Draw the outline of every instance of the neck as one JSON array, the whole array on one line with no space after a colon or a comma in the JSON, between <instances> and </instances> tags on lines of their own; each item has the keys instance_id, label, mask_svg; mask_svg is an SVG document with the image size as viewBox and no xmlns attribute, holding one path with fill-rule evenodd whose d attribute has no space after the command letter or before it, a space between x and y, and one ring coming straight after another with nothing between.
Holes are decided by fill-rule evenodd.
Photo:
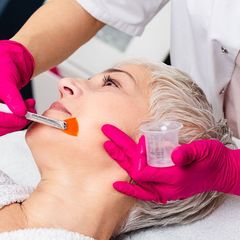
<instances>
[{"instance_id":1,"label":"neck","mask_svg":"<svg viewBox=\"0 0 240 240\"><path fill-rule=\"evenodd\" d=\"M91 183L86 181L81 185L68 184L74 182L79 182L79 179L74 179L72 174L70 178L67 176L63 177L61 173L61 179L64 179L64 182L59 180L59 178L43 178L35 190L27 200L22 203L21 208L25 221L23 221L25 224L24 228L46 227L61 228L71 231L80 233L98 239L109 239L116 229L120 226L122 222L127 216L130 209L134 205L134 200L115 191L112 187L112 182L107 181L99 176L98 183L96 186L96 181L91 187Z\"/></svg>"}]
</instances>

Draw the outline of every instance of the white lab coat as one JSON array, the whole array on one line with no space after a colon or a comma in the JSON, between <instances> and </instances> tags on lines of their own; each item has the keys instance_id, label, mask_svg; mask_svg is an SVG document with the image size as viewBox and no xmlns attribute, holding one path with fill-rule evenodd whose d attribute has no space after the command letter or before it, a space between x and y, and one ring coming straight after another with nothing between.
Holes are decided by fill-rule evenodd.
<instances>
[{"instance_id":1,"label":"white lab coat","mask_svg":"<svg viewBox=\"0 0 240 240\"><path fill-rule=\"evenodd\" d=\"M171 0L171 55L172 65L191 75L194 80L204 91L209 101L213 106L216 117L219 118L223 116L223 111L224 91L230 81L234 70L236 57L240 48L240 0ZM168 1L166 0L77 0L91 15L111 26L132 35L140 35L143 31L145 26Z\"/></svg>"}]
</instances>

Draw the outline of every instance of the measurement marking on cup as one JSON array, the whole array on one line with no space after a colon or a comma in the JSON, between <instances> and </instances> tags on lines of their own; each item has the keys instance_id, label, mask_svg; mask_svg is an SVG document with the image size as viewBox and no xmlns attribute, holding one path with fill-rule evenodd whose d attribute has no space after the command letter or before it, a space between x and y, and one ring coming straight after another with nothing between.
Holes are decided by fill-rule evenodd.
<instances>
[{"instance_id":1,"label":"measurement marking on cup","mask_svg":"<svg viewBox=\"0 0 240 240\"><path fill-rule=\"evenodd\" d=\"M162 121L158 122L152 122L144 124L141 128L141 130L143 133L146 139L147 160L149 165L151 166L158 167L163 167L172 166L173 164L172 160L171 159L171 153L174 148L178 145L178 133L180 129L182 126L182 124L174 121Z\"/></svg>"}]
</instances>

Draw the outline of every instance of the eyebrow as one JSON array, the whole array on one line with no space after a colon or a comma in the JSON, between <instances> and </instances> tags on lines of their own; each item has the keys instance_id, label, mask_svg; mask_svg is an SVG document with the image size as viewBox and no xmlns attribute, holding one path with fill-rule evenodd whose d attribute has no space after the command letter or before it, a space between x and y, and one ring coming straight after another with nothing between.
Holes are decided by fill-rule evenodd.
<instances>
[{"instance_id":1,"label":"eyebrow","mask_svg":"<svg viewBox=\"0 0 240 240\"><path fill-rule=\"evenodd\" d=\"M126 71L119 69L113 68L111 68L106 70L102 73L109 73L118 72L123 73L127 75L128 75L128 76L134 83L135 84L136 84L136 80L133 76L133 75Z\"/></svg>"}]
</instances>

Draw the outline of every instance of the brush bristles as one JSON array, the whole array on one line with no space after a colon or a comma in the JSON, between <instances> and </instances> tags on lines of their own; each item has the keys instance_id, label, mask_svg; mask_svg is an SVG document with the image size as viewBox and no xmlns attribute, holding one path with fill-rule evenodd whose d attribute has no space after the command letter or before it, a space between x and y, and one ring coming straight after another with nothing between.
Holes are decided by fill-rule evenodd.
<instances>
[{"instance_id":1,"label":"brush bristles","mask_svg":"<svg viewBox=\"0 0 240 240\"><path fill-rule=\"evenodd\" d=\"M73 136L77 136L78 134L79 129L78 127L78 123L76 118L70 118L63 121L65 121L67 125L67 128L64 130L63 131L68 134Z\"/></svg>"}]
</instances>

